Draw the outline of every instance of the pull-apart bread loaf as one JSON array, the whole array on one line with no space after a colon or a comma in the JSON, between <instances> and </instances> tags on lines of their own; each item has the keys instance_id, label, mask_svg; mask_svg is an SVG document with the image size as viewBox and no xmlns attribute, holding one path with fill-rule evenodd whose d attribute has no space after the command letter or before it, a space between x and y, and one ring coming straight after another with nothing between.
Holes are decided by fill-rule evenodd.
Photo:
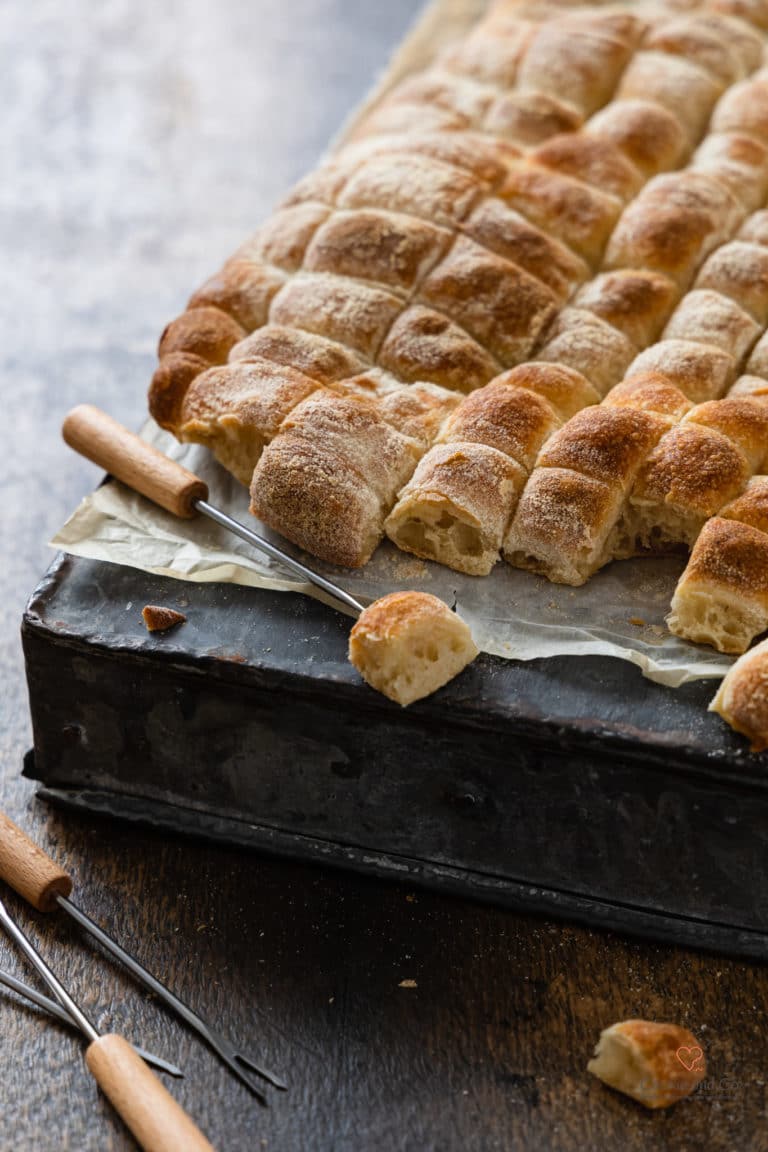
<instances>
[{"instance_id":1,"label":"pull-apart bread loaf","mask_svg":"<svg viewBox=\"0 0 768 1152\"><path fill-rule=\"evenodd\" d=\"M767 624L764 549L768 532L752 506L761 499L768 433L768 71L763 71L768 0L683 0L586 6L559 0L497 0L463 40L442 50L426 70L403 80L357 126L345 146L297 185L270 219L191 297L187 309L163 332L149 403L156 420L183 441L202 443L251 490L253 513L305 549L333 563L363 565L386 532L399 548L473 574L488 573L498 559L577 585L612 558L693 546L690 564L677 590L669 625L681 634L738 652Z\"/></svg>"}]
</instances>

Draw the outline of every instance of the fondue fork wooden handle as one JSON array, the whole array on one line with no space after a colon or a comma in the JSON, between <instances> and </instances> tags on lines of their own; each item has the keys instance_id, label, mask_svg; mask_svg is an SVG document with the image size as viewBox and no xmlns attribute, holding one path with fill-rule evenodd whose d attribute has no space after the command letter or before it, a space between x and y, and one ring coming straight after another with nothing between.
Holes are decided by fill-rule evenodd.
<instances>
[{"instance_id":1,"label":"fondue fork wooden handle","mask_svg":"<svg viewBox=\"0 0 768 1152\"><path fill-rule=\"evenodd\" d=\"M27 958L71 1020L79 1029L88 1042L85 1061L91 1073L145 1152L214 1152L212 1146L203 1136L193 1122L123 1038L113 1034L101 1035L11 916L0 899L0 926Z\"/></svg>"},{"instance_id":2,"label":"fondue fork wooden handle","mask_svg":"<svg viewBox=\"0 0 768 1152\"><path fill-rule=\"evenodd\" d=\"M125 1039L115 1034L106 1034L91 1043L86 1050L86 1063L95 1080L145 1152L214 1152L213 1148L188 1115L134 1051Z\"/></svg>"},{"instance_id":3,"label":"fondue fork wooden handle","mask_svg":"<svg viewBox=\"0 0 768 1152\"><path fill-rule=\"evenodd\" d=\"M61 868L12 821L0 811L0 877L24 899L41 912L53 911L58 905L58 896L69 898L73 885L72 879L66 871Z\"/></svg>"},{"instance_id":4,"label":"fondue fork wooden handle","mask_svg":"<svg viewBox=\"0 0 768 1152\"><path fill-rule=\"evenodd\" d=\"M142 440L108 415L94 406L83 404L70 411L63 422L62 433L67 444L116 478L176 516L191 519L196 513L195 502L208 499L208 486L191 472Z\"/></svg>"}]
</instances>

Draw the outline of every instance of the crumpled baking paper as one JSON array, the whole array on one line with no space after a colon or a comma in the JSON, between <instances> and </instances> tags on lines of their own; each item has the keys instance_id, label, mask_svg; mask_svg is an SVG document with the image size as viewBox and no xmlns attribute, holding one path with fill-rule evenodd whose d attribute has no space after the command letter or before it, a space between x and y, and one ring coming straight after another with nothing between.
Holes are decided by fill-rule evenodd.
<instances>
[{"instance_id":1,"label":"crumpled baking paper","mask_svg":"<svg viewBox=\"0 0 768 1152\"><path fill-rule=\"evenodd\" d=\"M722 677L733 661L712 650L685 642L669 634L663 621L684 560L680 558L646 558L611 564L582 588L562 587L499 562L489 577L469 577L404 554L385 540L363 571L341 569L309 557L260 524L248 513L248 493L200 446L179 444L150 420L141 436L208 482L211 503L239 519L365 602L400 588L429 591L451 604L468 624L480 650L502 657L522 660L559 655L607 655L631 661L650 679L674 687L694 679ZM86 498L52 541L52 546L78 556L136 567L153 573L194 581L223 582L309 594L327 602L328 598L202 515L192 520L179 520L111 479Z\"/></svg>"}]
</instances>

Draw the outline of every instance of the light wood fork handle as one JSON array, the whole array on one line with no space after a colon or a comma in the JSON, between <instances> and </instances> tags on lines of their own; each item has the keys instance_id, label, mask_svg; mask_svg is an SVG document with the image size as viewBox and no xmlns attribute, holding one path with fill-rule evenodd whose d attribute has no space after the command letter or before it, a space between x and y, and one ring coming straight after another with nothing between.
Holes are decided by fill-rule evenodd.
<instances>
[{"instance_id":1,"label":"light wood fork handle","mask_svg":"<svg viewBox=\"0 0 768 1152\"><path fill-rule=\"evenodd\" d=\"M52 911L56 906L57 895L69 896L73 887L71 877L51 859L14 822L0 812L0 878L37 909L43 912Z\"/></svg>"},{"instance_id":2,"label":"light wood fork handle","mask_svg":"<svg viewBox=\"0 0 768 1152\"><path fill-rule=\"evenodd\" d=\"M208 499L208 486L191 472L144 441L98 408L83 404L71 410L64 420L62 430L63 438L69 446L133 489L176 516L190 518L195 515L194 502Z\"/></svg>"},{"instance_id":3,"label":"light wood fork handle","mask_svg":"<svg viewBox=\"0 0 768 1152\"><path fill-rule=\"evenodd\" d=\"M145 1152L214 1152L213 1147L202 1134L191 1119L124 1039L116 1034L107 1034L90 1044L86 1052L87 1066L102 1090Z\"/></svg>"}]
</instances>

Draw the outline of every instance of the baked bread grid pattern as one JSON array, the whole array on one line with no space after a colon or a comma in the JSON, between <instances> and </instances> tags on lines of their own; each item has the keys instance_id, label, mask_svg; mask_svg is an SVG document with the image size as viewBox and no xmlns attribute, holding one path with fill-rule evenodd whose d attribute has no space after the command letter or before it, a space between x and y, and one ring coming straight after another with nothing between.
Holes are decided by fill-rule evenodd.
<instances>
[{"instance_id":1,"label":"baked bread grid pattern","mask_svg":"<svg viewBox=\"0 0 768 1152\"><path fill-rule=\"evenodd\" d=\"M763 380L748 374L736 380L768 319L768 249L764 245L768 213L760 210L744 223L740 237L717 248L702 265L692 291L683 298L666 326L663 340L638 358L625 381L610 391L601 406L581 412L543 447L535 470L521 498L505 541L505 554L512 564L539 572L558 582L579 585L612 559L690 546L706 520L743 488L752 473L762 465L768 433L768 409L761 394ZM730 387L727 399L716 398Z\"/></svg>"},{"instance_id":2,"label":"baked bread grid pattern","mask_svg":"<svg viewBox=\"0 0 768 1152\"><path fill-rule=\"evenodd\" d=\"M736 48L717 51L717 15L704 18L697 28L687 16L644 30L643 50L633 53L639 21L614 11L595 37L595 23L607 15L590 11L552 26L516 28L519 53L514 72L530 109L542 95L525 77L526 52L561 54L557 81L568 75L565 40L577 38L578 20L586 22L584 35L618 63L606 99L618 83L618 99L577 130L603 98L589 97L573 124L542 145L518 128L527 152L505 140L466 135L467 129L493 131L476 118L423 135L364 139L299 186L282 211L190 301L190 309L165 332L151 402L157 419L184 437L210 443L227 467L246 480L268 442L275 477L263 467L253 505L258 514L311 551L341 563L363 563L380 536L383 516L453 402L438 389L419 385L420 399L402 427L402 399L386 407L350 397L350 391L385 397L405 381L428 379L452 387L476 388L532 352L564 302L598 265L617 215L652 175L635 123L620 147L621 121L652 95L654 74L667 85L658 106L656 140L670 139L666 164L675 164L696 143L718 94L759 63L763 42L737 18L724 17ZM315 499L324 504L323 487L329 484L344 508L347 490L365 489L368 506L355 542L344 548L313 539L311 508L304 480L316 468ZM430 74L395 94L390 106L409 109L407 121L414 121L414 96L430 108L451 99L484 106L475 80L449 80L464 68L457 48ZM599 318L603 295L616 297L615 276L606 289L587 283L578 312ZM759 161L731 148L727 155L700 160L722 171L727 160L736 176ZM654 284L658 316L677 293L661 275ZM520 24L520 5L495 5L488 23L503 22L509 9ZM376 454L388 469L386 484L368 481ZM364 426L372 441L363 452L348 443ZM648 341L635 316L630 352ZM301 513L302 530L292 532L285 515L291 506ZM664 101L686 109L683 127L662 107ZM321 434L337 445L337 461L314 440ZM469 69L479 67L478 35ZM541 406L533 392L529 422ZM677 139L657 126L675 124ZM554 241L537 223L562 234ZM701 66L682 59L700 52ZM507 464L514 488L521 475Z\"/></svg>"},{"instance_id":3,"label":"baked bread grid pattern","mask_svg":"<svg viewBox=\"0 0 768 1152\"><path fill-rule=\"evenodd\" d=\"M576 409L593 404L607 388L609 409L613 408L611 389L635 356L638 373L643 355L637 353L665 328L667 339L644 355L648 364L677 359L676 381L694 395L720 395L738 368L738 352L748 350L768 318L757 286L749 293L751 267L741 268L746 252L763 275L766 251L752 242L721 246L752 205L768 194L768 152L755 141L758 162L744 173L741 203L719 179L712 153L719 155L729 177L733 143L751 142L758 130L768 130L768 84L762 74L731 89L715 108L712 137L718 148L707 148L703 172L698 151L688 169L652 180L623 213L608 247L608 257L630 266L599 274L576 294L583 307L566 308L555 323L554 354L543 348L540 359L557 361L560 373L559 402L567 389L561 375L567 364L571 371L569 410L563 411L541 392L541 371L529 396L523 392L533 366L525 365L471 395L449 419L439 443L424 456L386 523L387 534L399 547L471 574L487 574L495 564L509 520L541 448ZM581 583L612 555L599 527L611 528L638 465L671 421L669 412L653 413L644 394L632 389L616 397L616 410L589 408L565 427L543 451L507 540L506 553L511 562L569 583ZM721 243L695 283L698 290L684 297L669 320L670 312L704 256ZM631 260L663 263L663 269L632 268ZM738 296L745 295L758 319L740 309ZM631 239L639 235L645 242L633 250ZM678 420L686 410L673 403ZM628 410L638 406L646 409L636 416ZM646 242L655 225L654 246ZM562 450L572 449L567 465ZM708 382L702 373L710 361Z\"/></svg>"}]
</instances>

